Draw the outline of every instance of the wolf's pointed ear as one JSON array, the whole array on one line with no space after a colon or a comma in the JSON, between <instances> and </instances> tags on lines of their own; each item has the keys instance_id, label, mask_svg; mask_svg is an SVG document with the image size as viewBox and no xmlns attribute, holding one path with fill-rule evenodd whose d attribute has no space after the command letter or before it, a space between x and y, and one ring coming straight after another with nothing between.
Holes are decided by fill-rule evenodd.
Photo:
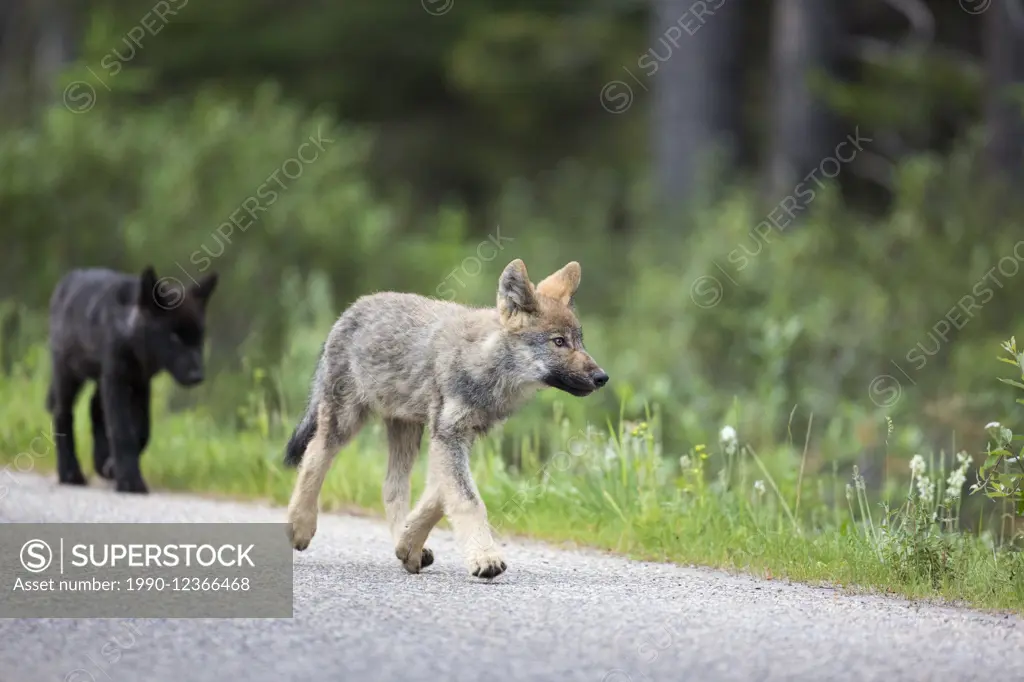
<instances>
[{"instance_id":1,"label":"wolf's pointed ear","mask_svg":"<svg viewBox=\"0 0 1024 682\"><path fill-rule=\"evenodd\" d=\"M573 297L577 290L581 279L581 268L578 262L572 261L556 272L547 277L536 286L536 293L557 300L563 304L571 306Z\"/></svg>"},{"instance_id":2,"label":"wolf's pointed ear","mask_svg":"<svg viewBox=\"0 0 1024 682\"><path fill-rule=\"evenodd\" d=\"M143 270L140 277L140 281L139 298L137 302L138 307L144 310L151 310L159 311L163 309L160 299L160 294L157 290L157 279L155 271L151 265L147 265Z\"/></svg>"},{"instance_id":3,"label":"wolf's pointed ear","mask_svg":"<svg viewBox=\"0 0 1024 682\"><path fill-rule=\"evenodd\" d=\"M192 294L200 300L205 305L215 289L218 281L218 272L212 272L201 277L197 283L192 286Z\"/></svg>"},{"instance_id":4,"label":"wolf's pointed ear","mask_svg":"<svg viewBox=\"0 0 1024 682\"><path fill-rule=\"evenodd\" d=\"M497 298L497 306L503 322L507 323L520 313L532 313L536 311L537 305L533 286L529 279L525 264L519 258L507 264L499 279Z\"/></svg>"}]
</instances>

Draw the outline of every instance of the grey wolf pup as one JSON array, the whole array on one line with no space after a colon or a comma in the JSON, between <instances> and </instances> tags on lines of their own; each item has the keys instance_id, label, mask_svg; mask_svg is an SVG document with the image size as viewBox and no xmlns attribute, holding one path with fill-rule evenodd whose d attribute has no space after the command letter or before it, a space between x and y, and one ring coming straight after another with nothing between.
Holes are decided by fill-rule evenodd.
<instances>
[{"instance_id":1,"label":"grey wolf pup","mask_svg":"<svg viewBox=\"0 0 1024 682\"><path fill-rule=\"evenodd\" d=\"M581 278L580 264L573 261L534 286L521 259L509 263L499 277L496 308L474 308L408 293L382 292L358 298L338 319L328 334L316 369L307 410L286 447L285 464L300 467L288 510L289 536L296 551L307 548L316 531L319 495L326 475L338 450L354 436L372 413L384 418L390 455L382 492L396 555L408 572L417 573L435 560L432 551L424 547L428 533L446 515L471 575L491 579L508 568L491 536L485 507L470 473L469 456L474 439L507 418L540 388L553 387L575 396L587 396L606 384L609 378L586 351L573 300ZM410 477L427 423L430 429L427 479L423 495L410 513Z\"/></svg>"},{"instance_id":2,"label":"grey wolf pup","mask_svg":"<svg viewBox=\"0 0 1024 682\"><path fill-rule=\"evenodd\" d=\"M203 349L206 305L216 286L218 275L210 273L185 290L174 289L169 281L157 280L153 267L146 267L140 277L98 268L72 270L59 281L51 297L49 312L49 342L52 364L52 376L46 399L46 409L52 414L56 441L58 480L61 484L84 485L86 481L75 453L73 430L73 406L86 380L97 382L90 403L94 468L99 477L116 480L116 491L146 494L147 489L140 472L139 459L150 437L150 379L164 369L182 386L195 386L203 380Z\"/></svg>"}]
</instances>

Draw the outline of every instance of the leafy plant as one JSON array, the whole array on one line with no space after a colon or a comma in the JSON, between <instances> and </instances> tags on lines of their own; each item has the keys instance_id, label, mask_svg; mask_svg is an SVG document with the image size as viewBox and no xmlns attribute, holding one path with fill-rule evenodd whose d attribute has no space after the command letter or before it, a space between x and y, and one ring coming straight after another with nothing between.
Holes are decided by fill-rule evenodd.
<instances>
[{"instance_id":1,"label":"leafy plant","mask_svg":"<svg viewBox=\"0 0 1024 682\"><path fill-rule=\"evenodd\" d=\"M963 485L971 459L965 451L956 454L958 466L947 477L941 463L934 479L927 475L928 465L921 455L916 455L910 462L911 477L906 498L901 506L893 510L886 508L879 534L879 557L901 574L907 576L916 575L926 577L937 587L944 579L951 577L959 564L951 558L961 551L962 537L958 534Z\"/></svg>"},{"instance_id":2,"label":"leafy plant","mask_svg":"<svg viewBox=\"0 0 1024 682\"><path fill-rule=\"evenodd\" d=\"M978 470L978 481L971 489L972 493L980 491L990 498L996 500L1003 499L1011 505L1017 515L1024 515L1024 462L1020 459L1024 452L1023 446L1013 454L1013 443L1024 441L1024 435L1015 435L1012 430L998 422L990 422L985 428L996 442L988 444L986 461ZM998 361L1015 366L1024 381L1024 352L1018 352L1014 336L1008 341L1003 342L1002 347L1009 357L999 357ZM999 381L1024 390L1024 382L999 377ZM1024 404L1024 399L1019 398L1014 401L1018 404Z\"/></svg>"}]
</instances>

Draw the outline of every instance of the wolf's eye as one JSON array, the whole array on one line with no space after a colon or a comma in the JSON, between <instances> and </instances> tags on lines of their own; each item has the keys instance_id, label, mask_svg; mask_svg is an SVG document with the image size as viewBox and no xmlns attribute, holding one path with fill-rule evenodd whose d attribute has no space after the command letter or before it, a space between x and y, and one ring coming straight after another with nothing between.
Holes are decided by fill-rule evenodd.
<instances>
[{"instance_id":1,"label":"wolf's eye","mask_svg":"<svg viewBox=\"0 0 1024 682\"><path fill-rule=\"evenodd\" d=\"M556 337L552 339L553 343L558 347L562 347L566 345L566 340L562 337Z\"/></svg>"}]
</instances>

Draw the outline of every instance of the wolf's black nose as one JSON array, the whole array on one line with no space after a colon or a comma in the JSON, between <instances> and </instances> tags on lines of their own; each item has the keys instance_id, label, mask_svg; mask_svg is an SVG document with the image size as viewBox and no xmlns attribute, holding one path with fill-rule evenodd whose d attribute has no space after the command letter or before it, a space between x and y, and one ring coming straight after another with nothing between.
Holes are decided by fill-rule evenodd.
<instances>
[{"instance_id":1,"label":"wolf's black nose","mask_svg":"<svg viewBox=\"0 0 1024 682\"><path fill-rule=\"evenodd\" d=\"M608 382L609 378L608 374L603 371L601 371L594 375L593 380L597 387L603 387Z\"/></svg>"}]
</instances>

